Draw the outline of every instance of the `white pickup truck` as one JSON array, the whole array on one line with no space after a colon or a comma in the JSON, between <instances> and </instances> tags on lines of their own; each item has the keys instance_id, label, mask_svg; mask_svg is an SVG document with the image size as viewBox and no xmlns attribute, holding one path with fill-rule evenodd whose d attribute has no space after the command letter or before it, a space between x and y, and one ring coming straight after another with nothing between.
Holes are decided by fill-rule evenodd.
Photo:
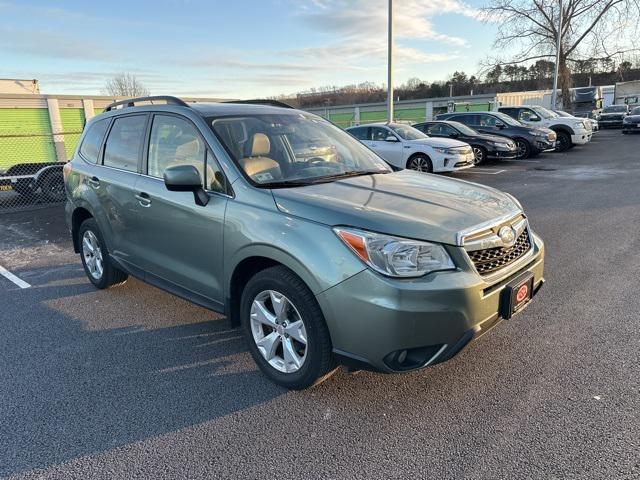
<instances>
[{"instance_id":1,"label":"white pickup truck","mask_svg":"<svg viewBox=\"0 0 640 480\"><path fill-rule=\"evenodd\" d=\"M557 133L556 151L564 151L576 145L582 145L588 143L591 139L593 133L591 123L588 119L572 117L562 117L543 107L539 106L506 106L498 108L499 111L508 115L526 125L549 128Z\"/></svg>"}]
</instances>

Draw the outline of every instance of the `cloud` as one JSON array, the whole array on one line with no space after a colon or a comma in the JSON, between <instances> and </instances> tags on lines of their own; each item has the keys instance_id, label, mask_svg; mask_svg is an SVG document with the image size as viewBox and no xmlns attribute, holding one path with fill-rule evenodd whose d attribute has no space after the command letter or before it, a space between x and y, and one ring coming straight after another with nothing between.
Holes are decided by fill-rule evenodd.
<instances>
[{"instance_id":1,"label":"cloud","mask_svg":"<svg viewBox=\"0 0 640 480\"><path fill-rule=\"evenodd\" d=\"M61 33L38 30L22 30L0 27L0 43L9 53L48 58L75 59L90 60L95 61L99 59L108 61L114 57L113 53L100 45L85 38L80 41L77 36L72 36Z\"/></svg>"},{"instance_id":2,"label":"cloud","mask_svg":"<svg viewBox=\"0 0 640 480\"><path fill-rule=\"evenodd\" d=\"M310 28L341 37L341 39L351 41L364 40L375 41L386 37L388 12L386 0L328 0L322 2L319 8L301 10L298 15ZM459 46L466 45L466 40L460 37L437 32L430 18L444 14L457 14L478 19L481 13L460 0L405 0L394 5L394 33L400 39L428 39Z\"/></svg>"}]
</instances>

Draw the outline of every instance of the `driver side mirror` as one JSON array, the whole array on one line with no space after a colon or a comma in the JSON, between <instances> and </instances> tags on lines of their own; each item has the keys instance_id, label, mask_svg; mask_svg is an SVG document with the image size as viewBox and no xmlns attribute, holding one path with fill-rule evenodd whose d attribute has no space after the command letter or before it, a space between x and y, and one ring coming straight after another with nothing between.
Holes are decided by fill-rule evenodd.
<instances>
[{"instance_id":1,"label":"driver side mirror","mask_svg":"<svg viewBox=\"0 0 640 480\"><path fill-rule=\"evenodd\" d=\"M388 142L398 142L398 140L394 135L390 135L386 137L385 141Z\"/></svg>"},{"instance_id":2,"label":"driver side mirror","mask_svg":"<svg viewBox=\"0 0 640 480\"><path fill-rule=\"evenodd\" d=\"M500 129L501 129L505 128L505 124L501 122L496 122L495 126Z\"/></svg>"},{"instance_id":3,"label":"driver side mirror","mask_svg":"<svg viewBox=\"0 0 640 480\"><path fill-rule=\"evenodd\" d=\"M166 188L170 191L187 192L193 192L195 203L201 206L207 205L209 198L202 186L202 180L198 171L193 165L177 165L166 168L163 175Z\"/></svg>"},{"instance_id":4,"label":"driver side mirror","mask_svg":"<svg viewBox=\"0 0 640 480\"><path fill-rule=\"evenodd\" d=\"M459 137L459 133L455 132L452 132L447 135L451 138L457 138Z\"/></svg>"},{"instance_id":5,"label":"driver side mirror","mask_svg":"<svg viewBox=\"0 0 640 480\"><path fill-rule=\"evenodd\" d=\"M539 116L535 115L531 115L530 117L529 115L528 121L534 122L538 122L542 120L541 119Z\"/></svg>"}]
</instances>

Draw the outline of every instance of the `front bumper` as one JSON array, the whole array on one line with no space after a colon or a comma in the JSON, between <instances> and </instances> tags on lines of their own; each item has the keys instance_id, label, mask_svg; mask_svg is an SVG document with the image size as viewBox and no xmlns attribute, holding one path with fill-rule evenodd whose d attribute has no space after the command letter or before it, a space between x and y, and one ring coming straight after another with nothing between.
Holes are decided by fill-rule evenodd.
<instances>
[{"instance_id":1,"label":"front bumper","mask_svg":"<svg viewBox=\"0 0 640 480\"><path fill-rule=\"evenodd\" d=\"M552 151L555 149L556 145L556 141L554 140L542 139L538 137L537 136L534 142L534 148L538 150L539 151Z\"/></svg>"},{"instance_id":2,"label":"front bumper","mask_svg":"<svg viewBox=\"0 0 640 480\"><path fill-rule=\"evenodd\" d=\"M493 284L488 284L474 269L464 252L456 248L450 252L458 265L465 264L454 271L433 273L421 278L401 280L384 277L367 269L316 296L330 328L334 351L342 362L356 364L363 368L386 372L413 370L451 358L472 340L479 337L500 322L499 306L501 294L508 282L525 272L532 272L534 276L534 292L543 284L544 256L544 243L534 235L534 254L528 263L517 271ZM407 369L394 368L389 359L394 353L405 350L423 352L425 361Z\"/></svg>"},{"instance_id":3,"label":"front bumper","mask_svg":"<svg viewBox=\"0 0 640 480\"><path fill-rule=\"evenodd\" d=\"M571 135L571 140L573 144L579 145L583 145L589 142L592 136L592 132L585 129L575 130L575 134Z\"/></svg>"},{"instance_id":4,"label":"front bumper","mask_svg":"<svg viewBox=\"0 0 640 480\"><path fill-rule=\"evenodd\" d=\"M640 130L640 122L637 123L625 122L622 127L623 131L632 132L639 132Z\"/></svg>"},{"instance_id":5,"label":"front bumper","mask_svg":"<svg viewBox=\"0 0 640 480\"><path fill-rule=\"evenodd\" d=\"M469 168L474 167L474 156L472 152L468 154L441 154L441 155L437 162L433 161L434 167L434 172L452 172Z\"/></svg>"},{"instance_id":6,"label":"front bumper","mask_svg":"<svg viewBox=\"0 0 640 480\"><path fill-rule=\"evenodd\" d=\"M604 119L598 120L599 127L601 128L605 128L622 127L623 125L623 119L604 120L602 120Z\"/></svg>"},{"instance_id":7,"label":"front bumper","mask_svg":"<svg viewBox=\"0 0 640 480\"><path fill-rule=\"evenodd\" d=\"M498 159L513 159L518 157L517 149L515 147L512 149L508 149L496 147L492 150L487 150L487 158Z\"/></svg>"}]
</instances>

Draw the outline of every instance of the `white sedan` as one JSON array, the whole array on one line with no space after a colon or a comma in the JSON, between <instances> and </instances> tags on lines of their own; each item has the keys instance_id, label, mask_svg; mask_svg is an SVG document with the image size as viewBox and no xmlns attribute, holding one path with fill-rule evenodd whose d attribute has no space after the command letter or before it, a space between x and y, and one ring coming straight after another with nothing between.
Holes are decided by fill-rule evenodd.
<instances>
[{"instance_id":1,"label":"white sedan","mask_svg":"<svg viewBox=\"0 0 640 480\"><path fill-rule=\"evenodd\" d=\"M450 172L474 167L474 155L471 147L466 143L452 139L430 137L418 130L408 125L393 123L371 124L348 128L347 131L374 151L391 165L402 169L406 168L424 172Z\"/></svg>"}]
</instances>

